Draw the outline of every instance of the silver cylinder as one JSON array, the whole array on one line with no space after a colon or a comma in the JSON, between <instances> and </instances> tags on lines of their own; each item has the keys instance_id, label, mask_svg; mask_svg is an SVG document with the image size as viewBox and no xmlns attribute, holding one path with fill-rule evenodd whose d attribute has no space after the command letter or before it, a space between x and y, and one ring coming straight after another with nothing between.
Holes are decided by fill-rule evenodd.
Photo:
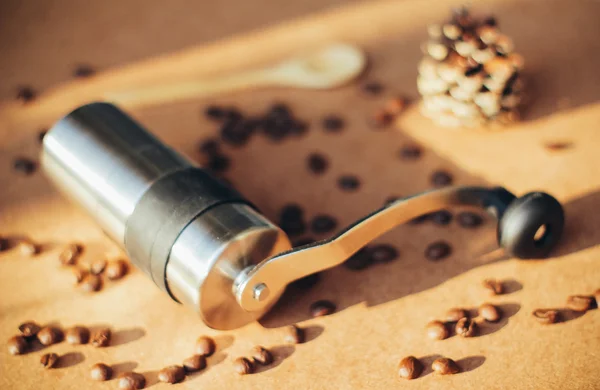
<instances>
[{"instance_id":1,"label":"silver cylinder","mask_svg":"<svg viewBox=\"0 0 600 390\"><path fill-rule=\"evenodd\" d=\"M290 248L289 240L283 232L259 213L234 191L169 148L112 105L101 103L94 103L79 108L60 120L45 136L41 160L44 171L61 191L81 206L99 223L103 230L127 251L132 261L152 278L156 284L181 303L194 307L209 326L219 329L232 329L257 318L265 312L245 312L238 305L232 293L234 279L247 267Z\"/></svg>"}]
</instances>

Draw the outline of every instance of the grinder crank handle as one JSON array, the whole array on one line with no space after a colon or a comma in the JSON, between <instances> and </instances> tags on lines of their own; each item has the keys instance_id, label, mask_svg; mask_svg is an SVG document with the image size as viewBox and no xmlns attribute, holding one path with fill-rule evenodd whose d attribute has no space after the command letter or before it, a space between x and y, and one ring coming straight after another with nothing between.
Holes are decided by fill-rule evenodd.
<instances>
[{"instance_id":1,"label":"grinder crank handle","mask_svg":"<svg viewBox=\"0 0 600 390\"><path fill-rule=\"evenodd\" d=\"M522 259L546 257L551 249L556 245L562 233L564 222L564 212L559 202L550 195L540 192L533 192L518 198L504 188L464 187L450 187L443 189L430 191L404 199L400 199L376 211L355 223L331 239L293 249L269 258L254 266L249 267L236 278L233 285L233 291L240 306L247 311L261 310L272 305L290 282L337 265L341 264L365 245L398 225L424 214L430 213L449 206L472 206L484 208L498 219L497 237L499 244L510 255Z\"/></svg>"}]
</instances>

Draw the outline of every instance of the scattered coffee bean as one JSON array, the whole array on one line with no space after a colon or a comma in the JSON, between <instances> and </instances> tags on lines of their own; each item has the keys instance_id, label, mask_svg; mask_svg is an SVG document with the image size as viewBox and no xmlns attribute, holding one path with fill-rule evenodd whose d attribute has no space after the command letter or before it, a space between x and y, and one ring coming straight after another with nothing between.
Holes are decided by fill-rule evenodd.
<instances>
[{"instance_id":1,"label":"scattered coffee bean","mask_svg":"<svg viewBox=\"0 0 600 390\"><path fill-rule=\"evenodd\" d=\"M594 296L584 295L573 295L568 297L566 305L568 309L579 312L584 312L593 308L595 301Z\"/></svg>"},{"instance_id":2,"label":"scattered coffee bean","mask_svg":"<svg viewBox=\"0 0 600 390\"><path fill-rule=\"evenodd\" d=\"M362 270L366 268L372 264L372 259L370 255L370 251L368 247L363 247L358 251L347 259L343 264L347 268L354 271Z\"/></svg>"},{"instance_id":3,"label":"scattered coffee bean","mask_svg":"<svg viewBox=\"0 0 600 390\"><path fill-rule=\"evenodd\" d=\"M465 337L471 337L475 336L477 331L477 327L476 323L472 320L466 317L459 320L456 324L455 330L456 334Z\"/></svg>"},{"instance_id":4,"label":"scattered coffee bean","mask_svg":"<svg viewBox=\"0 0 600 390\"><path fill-rule=\"evenodd\" d=\"M399 362L398 369L398 374L401 378L410 380L418 377L422 374L423 367L422 363L414 356L409 356L404 358Z\"/></svg>"},{"instance_id":5,"label":"scattered coffee bean","mask_svg":"<svg viewBox=\"0 0 600 390\"><path fill-rule=\"evenodd\" d=\"M336 219L328 215L316 215L312 220L310 224L311 229L314 234L323 234L331 232L336 229L337 225Z\"/></svg>"},{"instance_id":6,"label":"scattered coffee bean","mask_svg":"<svg viewBox=\"0 0 600 390\"><path fill-rule=\"evenodd\" d=\"M83 278L83 279L79 285L80 289L85 292L88 293L99 291L102 287L102 279L98 275L88 274Z\"/></svg>"},{"instance_id":7,"label":"scattered coffee bean","mask_svg":"<svg viewBox=\"0 0 600 390\"><path fill-rule=\"evenodd\" d=\"M376 81L368 81L364 83L363 83L361 87L362 91L367 95L380 95L383 90L384 89L382 84Z\"/></svg>"},{"instance_id":8,"label":"scattered coffee bean","mask_svg":"<svg viewBox=\"0 0 600 390\"><path fill-rule=\"evenodd\" d=\"M49 369L54 367L58 361L59 360L59 356L55 353L47 353L43 355L42 355L40 359L41 364L45 369Z\"/></svg>"},{"instance_id":9,"label":"scattered coffee bean","mask_svg":"<svg viewBox=\"0 0 600 390\"><path fill-rule=\"evenodd\" d=\"M452 359L444 358L437 358L432 364L432 369L436 374L441 375L449 375L459 373L460 369L456 363Z\"/></svg>"},{"instance_id":10,"label":"scattered coffee bean","mask_svg":"<svg viewBox=\"0 0 600 390\"><path fill-rule=\"evenodd\" d=\"M303 219L304 213L302 209L299 205L293 204L289 204L284 206L280 213L279 218L279 226L290 236L298 236L304 234L306 230L306 225Z\"/></svg>"},{"instance_id":11,"label":"scattered coffee bean","mask_svg":"<svg viewBox=\"0 0 600 390\"><path fill-rule=\"evenodd\" d=\"M482 283L483 287L487 289L491 292L492 295L500 295L504 293L504 288L503 283L495 279L485 279Z\"/></svg>"},{"instance_id":12,"label":"scattered coffee bean","mask_svg":"<svg viewBox=\"0 0 600 390\"><path fill-rule=\"evenodd\" d=\"M335 312L337 306L333 302L326 300L320 300L315 302L310 305L310 312L312 317L320 317L329 315Z\"/></svg>"},{"instance_id":13,"label":"scattered coffee bean","mask_svg":"<svg viewBox=\"0 0 600 390\"><path fill-rule=\"evenodd\" d=\"M348 192L352 192L357 190L360 186L360 181L357 176L351 175L342 175L338 180L338 185L341 190Z\"/></svg>"},{"instance_id":14,"label":"scattered coffee bean","mask_svg":"<svg viewBox=\"0 0 600 390\"><path fill-rule=\"evenodd\" d=\"M483 218L479 215L475 213L471 212L462 212L457 215L457 219L458 223L461 227L468 228L474 228L479 226L483 223Z\"/></svg>"},{"instance_id":15,"label":"scattered coffee bean","mask_svg":"<svg viewBox=\"0 0 600 390\"><path fill-rule=\"evenodd\" d=\"M374 112L368 119L369 126L375 129L381 129L386 127L390 125L394 118L393 115L388 112L384 109L379 109Z\"/></svg>"},{"instance_id":16,"label":"scattered coffee bean","mask_svg":"<svg viewBox=\"0 0 600 390\"><path fill-rule=\"evenodd\" d=\"M211 138L202 141L199 146L199 151L202 153L210 156L216 154L220 152L220 146L219 141L213 138Z\"/></svg>"},{"instance_id":17,"label":"scattered coffee bean","mask_svg":"<svg viewBox=\"0 0 600 390\"><path fill-rule=\"evenodd\" d=\"M70 244L60 253L59 258L60 262L64 265L74 265L79 257L83 250L82 246L78 244Z\"/></svg>"},{"instance_id":18,"label":"scattered coffee bean","mask_svg":"<svg viewBox=\"0 0 600 390\"><path fill-rule=\"evenodd\" d=\"M478 308L478 312L479 316L489 322L496 322L500 319L501 315L500 311L497 307L493 305L488 303L484 303Z\"/></svg>"},{"instance_id":19,"label":"scattered coffee bean","mask_svg":"<svg viewBox=\"0 0 600 390\"><path fill-rule=\"evenodd\" d=\"M37 167L37 164L33 161L27 158L23 157L19 157L14 160L13 166L14 170L21 174L28 175L34 173Z\"/></svg>"},{"instance_id":20,"label":"scattered coffee bean","mask_svg":"<svg viewBox=\"0 0 600 390\"><path fill-rule=\"evenodd\" d=\"M204 369L207 365L206 361L206 357L203 355L196 354L187 358L183 361L183 365L184 369L187 373L191 373L199 371Z\"/></svg>"},{"instance_id":21,"label":"scattered coffee bean","mask_svg":"<svg viewBox=\"0 0 600 390\"><path fill-rule=\"evenodd\" d=\"M197 340L195 350L196 348L196 353L205 356L210 356L214 353L216 349L216 345L213 339L207 336L200 336Z\"/></svg>"},{"instance_id":22,"label":"scattered coffee bean","mask_svg":"<svg viewBox=\"0 0 600 390\"><path fill-rule=\"evenodd\" d=\"M90 268L90 272L94 275L99 275L103 273L107 265L107 261L104 259L96 259L91 263Z\"/></svg>"},{"instance_id":23,"label":"scattered coffee bean","mask_svg":"<svg viewBox=\"0 0 600 390\"><path fill-rule=\"evenodd\" d=\"M444 321L447 322L457 322L462 318L468 318L469 316L465 309L458 308L450 308L446 313L444 317Z\"/></svg>"},{"instance_id":24,"label":"scattered coffee bean","mask_svg":"<svg viewBox=\"0 0 600 390\"><path fill-rule=\"evenodd\" d=\"M27 321L29 322L22 323L18 328L22 336L26 337L27 338L35 337L40 330L41 328L38 324L32 321Z\"/></svg>"},{"instance_id":25,"label":"scattered coffee bean","mask_svg":"<svg viewBox=\"0 0 600 390\"><path fill-rule=\"evenodd\" d=\"M303 329L295 325L291 325L285 328L284 341L288 343L295 344L299 344L304 342L305 338L305 334Z\"/></svg>"},{"instance_id":26,"label":"scattered coffee bean","mask_svg":"<svg viewBox=\"0 0 600 390\"><path fill-rule=\"evenodd\" d=\"M448 330L443 322L437 320L433 320L427 324L426 328L427 334L430 339L437 340L442 340L447 338L449 334Z\"/></svg>"},{"instance_id":27,"label":"scattered coffee bean","mask_svg":"<svg viewBox=\"0 0 600 390\"><path fill-rule=\"evenodd\" d=\"M112 334L111 330L107 328L103 328L94 332L91 337L91 345L98 348L105 347L109 345L111 340Z\"/></svg>"},{"instance_id":28,"label":"scattered coffee bean","mask_svg":"<svg viewBox=\"0 0 600 390\"><path fill-rule=\"evenodd\" d=\"M40 143L42 143L44 138L47 133L48 129L44 129L40 131L38 135L38 139Z\"/></svg>"},{"instance_id":29,"label":"scattered coffee bean","mask_svg":"<svg viewBox=\"0 0 600 390\"><path fill-rule=\"evenodd\" d=\"M375 245L368 247L368 253L373 263L386 263L390 262L394 260L398 257L398 250L394 247L388 244L375 244Z\"/></svg>"},{"instance_id":30,"label":"scattered coffee bean","mask_svg":"<svg viewBox=\"0 0 600 390\"><path fill-rule=\"evenodd\" d=\"M231 165L231 161L229 157L222 154L218 154L211 155L208 162L206 166L209 170L215 173L222 173L226 171Z\"/></svg>"},{"instance_id":31,"label":"scattered coffee bean","mask_svg":"<svg viewBox=\"0 0 600 390\"><path fill-rule=\"evenodd\" d=\"M185 371L183 367L178 365L172 365L161 369L158 373L158 379L160 382L173 384L181 382L185 377Z\"/></svg>"},{"instance_id":32,"label":"scattered coffee bean","mask_svg":"<svg viewBox=\"0 0 600 390\"><path fill-rule=\"evenodd\" d=\"M394 116L398 115L405 109L406 105L406 100L403 98L399 97L395 97L388 100L385 105L385 111Z\"/></svg>"},{"instance_id":33,"label":"scattered coffee bean","mask_svg":"<svg viewBox=\"0 0 600 390\"><path fill-rule=\"evenodd\" d=\"M44 346L48 346L59 342L63 340L63 333L60 329L53 327L49 326L43 328L38 331L37 336L38 341Z\"/></svg>"},{"instance_id":34,"label":"scattered coffee bean","mask_svg":"<svg viewBox=\"0 0 600 390\"><path fill-rule=\"evenodd\" d=\"M101 363L95 363L90 369L90 376L92 380L97 381L106 381L111 379L113 373L111 367L105 364Z\"/></svg>"},{"instance_id":35,"label":"scattered coffee bean","mask_svg":"<svg viewBox=\"0 0 600 390\"><path fill-rule=\"evenodd\" d=\"M226 114L225 110L221 107L213 105L210 105L206 107L204 111L204 115L209 119L216 120L220 120L224 118L225 118Z\"/></svg>"},{"instance_id":36,"label":"scattered coffee bean","mask_svg":"<svg viewBox=\"0 0 600 390\"><path fill-rule=\"evenodd\" d=\"M400 150L399 155L402 159L407 160L416 160L420 158L422 154L422 150L420 146L413 144L407 144L409 145L404 145Z\"/></svg>"},{"instance_id":37,"label":"scattered coffee bean","mask_svg":"<svg viewBox=\"0 0 600 390\"><path fill-rule=\"evenodd\" d=\"M78 267L73 267L72 270L72 272L75 278L76 284L77 284L81 283L84 278L88 275L88 271L82 268Z\"/></svg>"},{"instance_id":38,"label":"scattered coffee bean","mask_svg":"<svg viewBox=\"0 0 600 390\"><path fill-rule=\"evenodd\" d=\"M432 185L436 187L442 187L447 186L452 184L453 180L452 176L447 172L446 171L438 170L433 173L430 180Z\"/></svg>"},{"instance_id":39,"label":"scattered coffee bean","mask_svg":"<svg viewBox=\"0 0 600 390\"><path fill-rule=\"evenodd\" d=\"M261 346L256 346L251 350L251 355L254 361L262 365L268 365L272 363L273 361L273 357L270 351L266 349Z\"/></svg>"},{"instance_id":40,"label":"scattered coffee bean","mask_svg":"<svg viewBox=\"0 0 600 390\"><path fill-rule=\"evenodd\" d=\"M326 157L322 155L317 153L313 153L308 156L307 165L309 170L313 173L318 175L324 173L327 169L329 165L328 161Z\"/></svg>"},{"instance_id":41,"label":"scattered coffee bean","mask_svg":"<svg viewBox=\"0 0 600 390\"><path fill-rule=\"evenodd\" d=\"M447 257L451 254L451 246L447 242L443 241L437 241L432 243L427 247L425 251L425 255L427 259L433 261L437 261L443 259Z\"/></svg>"},{"instance_id":42,"label":"scattered coffee bean","mask_svg":"<svg viewBox=\"0 0 600 390\"><path fill-rule=\"evenodd\" d=\"M535 319L542 324L552 324L559 321L559 315L558 311L550 309L535 309L532 314Z\"/></svg>"},{"instance_id":43,"label":"scattered coffee bean","mask_svg":"<svg viewBox=\"0 0 600 390\"><path fill-rule=\"evenodd\" d=\"M252 362L248 359L244 357L240 357L236 359L235 359L233 363L234 370L237 374L241 375L245 375L250 374L254 372L254 366Z\"/></svg>"},{"instance_id":44,"label":"scattered coffee bean","mask_svg":"<svg viewBox=\"0 0 600 390\"><path fill-rule=\"evenodd\" d=\"M80 326L75 326L70 328L65 331L65 338L68 344L87 344L89 340L90 336L90 332L87 328Z\"/></svg>"},{"instance_id":45,"label":"scattered coffee bean","mask_svg":"<svg viewBox=\"0 0 600 390\"><path fill-rule=\"evenodd\" d=\"M14 336L9 339L7 344L9 353L12 355L19 355L25 353L28 349L29 345L26 338L22 336Z\"/></svg>"},{"instance_id":46,"label":"scattered coffee bean","mask_svg":"<svg viewBox=\"0 0 600 390\"><path fill-rule=\"evenodd\" d=\"M118 376L118 385L119 389L126 390L137 390L145 388L146 381L144 376L138 373L132 372L126 372L128 373L123 373Z\"/></svg>"},{"instance_id":47,"label":"scattered coffee bean","mask_svg":"<svg viewBox=\"0 0 600 390\"><path fill-rule=\"evenodd\" d=\"M312 274L296 280L291 283L290 286L294 288L303 290L308 289L314 286L320 279L320 273L315 273L313 274Z\"/></svg>"},{"instance_id":48,"label":"scattered coffee bean","mask_svg":"<svg viewBox=\"0 0 600 390\"><path fill-rule=\"evenodd\" d=\"M36 97L36 93L31 86L20 86L18 89L16 98L21 101L25 103L26 103L32 100Z\"/></svg>"},{"instance_id":49,"label":"scattered coffee bean","mask_svg":"<svg viewBox=\"0 0 600 390\"><path fill-rule=\"evenodd\" d=\"M87 78L92 76L96 73L95 72L94 68L89 65L85 64L81 64L75 67L73 74L75 78Z\"/></svg>"},{"instance_id":50,"label":"scattered coffee bean","mask_svg":"<svg viewBox=\"0 0 600 390\"><path fill-rule=\"evenodd\" d=\"M238 147L247 144L253 134L256 127L253 122L249 122L244 120L238 120L234 121L226 121L223 125L220 130L220 135L223 142L232 146Z\"/></svg>"},{"instance_id":51,"label":"scattered coffee bean","mask_svg":"<svg viewBox=\"0 0 600 390\"><path fill-rule=\"evenodd\" d=\"M322 122L323 127L326 131L331 132L337 132L343 129L344 125L345 125L344 121L341 117L334 115L329 115L324 118Z\"/></svg>"},{"instance_id":52,"label":"scattered coffee bean","mask_svg":"<svg viewBox=\"0 0 600 390\"><path fill-rule=\"evenodd\" d=\"M128 269L128 264L125 260L121 259L113 260L108 262L106 267L105 272L106 277L110 280L116 280L120 279L127 273Z\"/></svg>"},{"instance_id":53,"label":"scattered coffee bean","mask_svg":"<svg viewBox=\"0 0 600 390\"><path fill-rule=\"evenodd\" d=\"M440 210L430 214L429 217L431 221L438 225L443 226L448 225L451 221L453 216L452 213L447 210Z\"/></svg>"}]
</instances>

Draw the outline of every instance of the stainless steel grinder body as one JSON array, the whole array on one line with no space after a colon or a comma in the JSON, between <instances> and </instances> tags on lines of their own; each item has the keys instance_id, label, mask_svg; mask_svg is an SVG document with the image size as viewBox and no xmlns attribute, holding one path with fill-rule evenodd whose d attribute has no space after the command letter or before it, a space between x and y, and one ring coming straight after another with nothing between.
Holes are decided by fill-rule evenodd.
<instances>
[{"instance_id":1,"label":"stainless steel grinder body","mask_svg":"<svg viewBox=\"0 0 600 390\"><path fill-rule=\"evenodd\" d=\"M158 287L170 294L173 299L195 308L209 326L220 329L236 328L261 316L269 307L259 311L247 312L239 306L232 292L234 279L247 267L290 248L289 240L281 230L256 211L240 194L169 148L112 105L103 103L93 103L77 109L59 121L45 136L42 157L42 168L62 192L79 204L99 222L104 231L126 250L133 263L149 275Z\"/></svg>"}]
</instances>

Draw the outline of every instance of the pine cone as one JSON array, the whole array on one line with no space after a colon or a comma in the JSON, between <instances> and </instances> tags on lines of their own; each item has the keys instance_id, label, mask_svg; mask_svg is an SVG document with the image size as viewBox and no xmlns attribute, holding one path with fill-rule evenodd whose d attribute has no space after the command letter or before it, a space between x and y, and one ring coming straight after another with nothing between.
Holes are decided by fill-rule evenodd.
<instances>
[{"instance_id":1,"label":"pine cone","mask_svg":"<svg viewBox=\"0 0 600 390\"><path fill-rule=\"evenodd\" d=\"M519 118L517 108L521 101L522 91L522 81L519 75L524 63L522 56L513 52L513 44L510 38L500 33L494 18L478 20L472 17L465 8L455 12L450 22L440 25L432 25L428 27L429 40L424 46L425 58L419 63L417 86L423 98L421 112L442 126L455 127L465 126L469 127L478 126L494 121L504 124L511 123Z\"/></svg>"}]
</instances>

